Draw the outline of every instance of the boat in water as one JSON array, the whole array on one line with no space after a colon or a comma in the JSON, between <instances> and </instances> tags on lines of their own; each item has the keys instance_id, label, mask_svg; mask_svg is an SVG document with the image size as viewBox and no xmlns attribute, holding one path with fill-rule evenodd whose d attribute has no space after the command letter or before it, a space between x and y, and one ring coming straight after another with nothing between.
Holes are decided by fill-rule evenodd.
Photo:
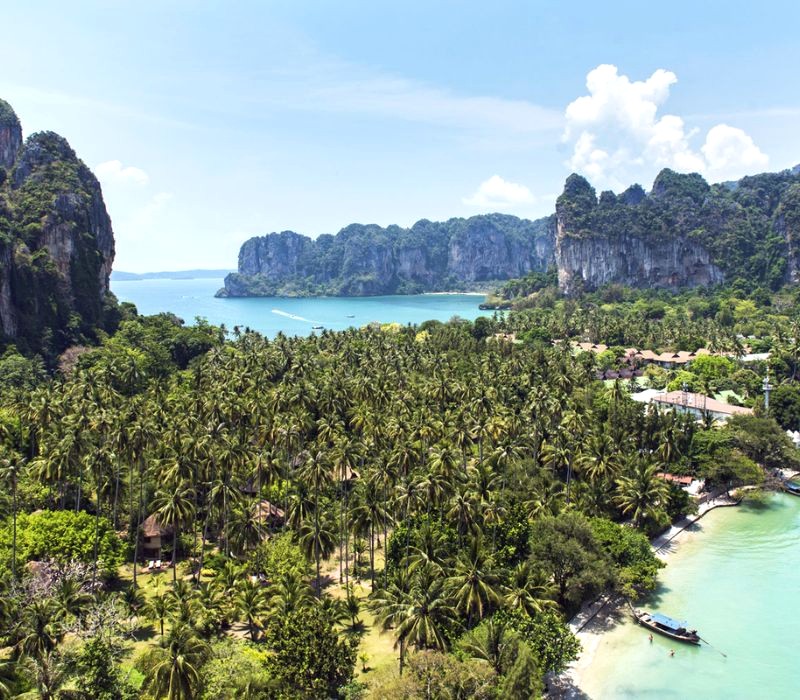
<instances>
[{"instance_id":1,"label":"boat in water","mask_svg":"<svg viewBox=\"0 0 800 700\"><path fill-rule=\"evenodd\" d=\"M701 640L696 630L688 630L685 623L673 619L665 615L658 613L650 613L643 611L638 611L634 610L633 615L639 624L653 631L673 639L684 642L699 645Z\"/></svg>"},{"instance_id":2,"label":"boat in water","mask_svg":"<svg viewBox=\"0 0 800 700\"><path fill-rule=\"evenodd\" d=\"M800 484L787 480L782 483L782 487L785 492L796 496L800 496Z\"/></svg>"}]
</instances>

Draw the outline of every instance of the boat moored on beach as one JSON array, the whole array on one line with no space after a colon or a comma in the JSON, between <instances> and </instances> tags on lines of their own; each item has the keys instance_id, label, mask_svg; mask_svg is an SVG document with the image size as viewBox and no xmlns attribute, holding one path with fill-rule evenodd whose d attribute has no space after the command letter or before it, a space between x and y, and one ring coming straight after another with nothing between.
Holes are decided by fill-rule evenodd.
<instances>
[{"instance_id":1,"label":"boat moored on beach","mask_svg":"<svg viewBox=\"0 0 800 700\"><path fill-rule=\"evenodd\" d=\"M658 613L650 613L643 611L634 610L633 615L639 624L653 631L673 639L684 642L699 645L701 640L696 630L688 630L685 623L673 619L665 615Z\"/></svg>"},{"instance_id":2,"label":"boat moored on beach","mask_svg":"<svg viewBox=\"0 0 800 700\"><path fill-rule=\"evenodd\" d=\"M792 481L787 480L782 483L782 487L785 492L796 496L800 496L800 484Z\"/></svg>"}]
</instances>

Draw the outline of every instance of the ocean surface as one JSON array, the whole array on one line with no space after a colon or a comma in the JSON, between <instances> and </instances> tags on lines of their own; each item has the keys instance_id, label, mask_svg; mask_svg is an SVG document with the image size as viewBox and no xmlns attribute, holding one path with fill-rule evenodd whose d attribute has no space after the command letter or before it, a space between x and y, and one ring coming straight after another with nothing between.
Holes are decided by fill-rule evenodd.
<instances>
[{"instance_id":1,"label":"ocean surface","mask_svg":"<svg viewBox=\"0 0 800 700\"><path fill-rule=\"evenodd\" d=\"M167 311L174 313L188 323L193 323L196 317L202 317L212 324L224 324L230 330L235 326L248 327L270 338L281 332L287 335L309 335L313 326L322 326L327 329L342 330L353 326L360 327L372 322L410 324L432 319L446 321L455 316L470 320L493 312L482 312L478 307L484 299L483 295L456 294L450 295L428 294L419 295L345 298L332 297L295 299L278 297L252 298L215 298L214 293L224 285L222 279L193 279L189 280L150 279L131 281L112 281L111 288L120 301L128 301L135 304L140 313L149 315Z\"/></svg>"},{"instance_id":2,"label":"ocean surface","mask_svg":"<svg viewBox=\"0 0 800 700\"><path fill-rule=\"evenodd\" d=\"M662 583L655 599L641 606L688 622L705 639L728 657L707 646L693 647L656 635L650 644L646 629L627 621L603 635L590 666L581 674L580 687L589 698L600 700L639 698L779 699L800 697L800 680L796 649L800 622L800 497L775 493L764 507L748 506L715 509L698 522L698 529L681 541L660 574ZM675 649L675 657L669 657L669 649Z\"/></svg>"}]
</instances>

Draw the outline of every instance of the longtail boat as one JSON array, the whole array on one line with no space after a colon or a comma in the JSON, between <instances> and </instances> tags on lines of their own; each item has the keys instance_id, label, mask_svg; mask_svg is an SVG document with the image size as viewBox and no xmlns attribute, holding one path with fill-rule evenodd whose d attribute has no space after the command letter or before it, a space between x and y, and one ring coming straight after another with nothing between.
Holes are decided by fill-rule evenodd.
<instances>
[{"instance_id":1,"label":"longtail boat","mask_svg":"<svg viewBox=\"0 0 800 700\"><path fill-rule=\"evenodd\" d=\"M650 613L643 611L638 611L634 610L633 615L639 624L653 631L673 639L684 642L699 645L701 640L696 630L687 630L686 623L675 620L665 615L658 613Z\"/></svg>"},{"instance_id":2,"label":"longtail boat","mask_svg":"<svg viewBox=\"0 0 800 700\"><path fill-rule=\"evenodd\" d=\"M787 480L782 483L782 487L785 492L793 495L800 496L800 484Z\"/></svg>"}]
</instances>

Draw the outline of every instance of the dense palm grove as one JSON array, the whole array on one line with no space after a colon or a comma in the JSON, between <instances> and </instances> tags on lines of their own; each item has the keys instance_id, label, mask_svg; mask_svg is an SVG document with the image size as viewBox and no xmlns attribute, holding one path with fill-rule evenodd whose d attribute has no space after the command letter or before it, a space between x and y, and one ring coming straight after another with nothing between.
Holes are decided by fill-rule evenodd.
<instances>
[{"instance_id":1,"label":"dense palm grove","mask_svg":"<svg viewBox=\"0 0 800 700\"><path fill-rule=\"evenodd\" d=\"M580 648L564 623L584 602L609 589L633 598L653 589L660 564L645 538L693 507L685 493L658 477L658 471L703 475L711 486L760 482L764 471L798 461L782 430L769 416L743 417L720 429L671 413L652 412L630 399L627 385L595 380L597 358L551 341L572 336L645 347L714 344L721 347L741 345L743 333L756 334L773 350L773 371L791 410L799 353L791 330L793 301L766 309L742 298L628 298L619 290L602 303L553 300L545 288L531 310L502 319L366 329L269 341L254 333L184 326L167 315L142 319L127 308L119 331L96 349L67 353L52 378L36 362L9 351L3 358L2 459L4 525L0 531L0 632L5 649L0 694L31 693L34 697L150 698L530 697L542 692L545 674L563 670ZM760 367L748 368L728 363L686 375L712 390L735 386L744 400L759 407ZM143 561L141 529L151 515L163 530L164 573L154 573ZM395 650L382 669L372 646L382 629ZM515 331L522 343L496 338L496 331ZM653 382L678 379L666 371Z\"/></svg>"}]
</instances>

